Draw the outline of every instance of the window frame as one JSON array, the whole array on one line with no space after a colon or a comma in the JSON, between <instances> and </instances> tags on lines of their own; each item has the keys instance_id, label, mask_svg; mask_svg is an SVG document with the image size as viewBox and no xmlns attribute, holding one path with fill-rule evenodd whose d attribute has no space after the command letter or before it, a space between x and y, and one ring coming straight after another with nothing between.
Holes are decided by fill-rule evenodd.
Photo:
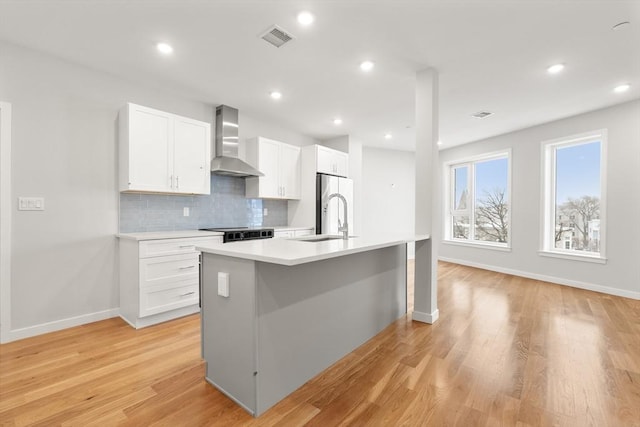
<instances>
[{"instance_id":1,"label":"window frame","mask_svg":"<svg viewBox=\"0 0 640 427\"><path fill-rule=\"evenodd\" d=\"M606 217L607 187L606 182L607 170L607 128L548 140L541 141L541 209L540 244L539 255L544 256L579 261L602 263L606 263ZM600 252L579 251L574 249L555 248L555 223L557 213L556 206L556 153L558 148L564 148L592 143L600 141L600 207L599 242Z\"/></svg>"},{"instance_id":2,"label":"window frame","mask_svg":"<svg viewBox=\"0 0 640 427\"><path fill-rule=\"evenodd\" d=\"M511 188L512 176L512 149L506 149L462 158L444 163L444 224L443 243L511 252L512 236L512 227L511 214L513 205ZM501 243L475 240L475 211L476 199L475 176L475 165L482 162L500 159L507 158L507 170L506 195L508 207L507 213L508 229L506 243ZM455 168L468 167L467 180L468 201L466 210L455 210ZM469 239L463 239L452 237L454 216L469 216Z\"/></svg>"}]
</instances>

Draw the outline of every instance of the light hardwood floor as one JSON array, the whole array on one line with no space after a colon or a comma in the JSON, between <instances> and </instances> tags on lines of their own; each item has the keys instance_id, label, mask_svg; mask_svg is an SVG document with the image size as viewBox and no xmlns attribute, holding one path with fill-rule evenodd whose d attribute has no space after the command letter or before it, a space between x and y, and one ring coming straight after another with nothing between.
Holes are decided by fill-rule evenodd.
<instances>
[{"instance_id":1,"label":"light hardwood floor","mask_svg":"<svg viewBox=\"0 0 640 427\"><path fill-rule=\"evenodd\" d=\"M199 340L199 319L197 315L136 331L119 319L112 319L0 346L0 425L37 425L222 426L393 426L398 425L459 426L640 426L640 302L447 263L439 264L439 298L440 320L434 325L415 323L403 318L317 376L259 418L255 420L204 381Z\"/></svg>"}]
</instances>

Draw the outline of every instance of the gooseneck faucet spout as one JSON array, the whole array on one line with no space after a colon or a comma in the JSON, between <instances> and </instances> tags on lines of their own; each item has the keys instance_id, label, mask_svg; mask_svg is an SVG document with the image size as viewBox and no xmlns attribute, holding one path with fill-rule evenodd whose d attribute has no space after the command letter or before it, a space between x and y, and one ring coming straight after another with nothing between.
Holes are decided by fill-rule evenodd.
<instances>
[{"instance_id":1,"label":"gooseneck faucet spout","mask_svg":"<svg viewBox=\"0 0 640 427\"><path fill-rule=\"evenodd\" d=\"M343 233L343 240L348 240L348 207L346 198L342 194L338 193L332 193L327 200L327 204L332 198L337 197L342 201L344 209L344 223L340 224L339 218L338 221L338 231Z\"/></svg>"}]
</instances>

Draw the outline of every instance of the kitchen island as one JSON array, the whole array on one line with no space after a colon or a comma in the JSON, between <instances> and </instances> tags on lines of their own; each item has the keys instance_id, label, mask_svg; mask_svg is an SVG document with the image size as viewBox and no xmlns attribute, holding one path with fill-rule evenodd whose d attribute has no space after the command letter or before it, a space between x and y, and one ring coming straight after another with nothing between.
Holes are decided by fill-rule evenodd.
<instances>
[{"instance_id":1,"label":"kitchen island","mask_svg":"<svg viewBox=\"0 0 640 427\"><path fill-rule=\"evenodd\" d=\"M266 239L203 246L196 248L202 252L202 353L206 363L206 379L253 415L258 416L307 381L371 338L406 313L407 242L428 240L429 236L391 237L380 236L318 241L306 241L319 236L308 236L297 239Z\"/></svg>"}]
</instances>

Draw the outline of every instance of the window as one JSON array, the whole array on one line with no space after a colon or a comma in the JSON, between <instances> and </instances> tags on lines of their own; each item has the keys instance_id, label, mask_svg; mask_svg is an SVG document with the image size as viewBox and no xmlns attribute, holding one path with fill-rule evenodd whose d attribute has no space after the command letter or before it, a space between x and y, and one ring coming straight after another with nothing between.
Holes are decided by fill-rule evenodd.
<instances>
[{"instance_id":1,"label":"window","mask_svg":"<svg viewBox=\"0 0 640 427\"><path fill-rule=\"evenodd\" d=\"M604 250L605 224L604 220L605 204L605 187L604 182L605 172L606 130L543 142L544 175L543 196L543 230L541 254L581 259L604 259Z\"/></svg>"},{"instance_id":2,"label":"window","mask_svg":"<svg viewBox=\"0 0 640 427\"><path fill-rule=\"evenodd\" d=\"M508 247L510 240L510 185L509 152L502 152L448 164L446 181L448 195L445 230L445 240L452 242L474 244L501 247Z\"/></svg>"}]
</instances>

